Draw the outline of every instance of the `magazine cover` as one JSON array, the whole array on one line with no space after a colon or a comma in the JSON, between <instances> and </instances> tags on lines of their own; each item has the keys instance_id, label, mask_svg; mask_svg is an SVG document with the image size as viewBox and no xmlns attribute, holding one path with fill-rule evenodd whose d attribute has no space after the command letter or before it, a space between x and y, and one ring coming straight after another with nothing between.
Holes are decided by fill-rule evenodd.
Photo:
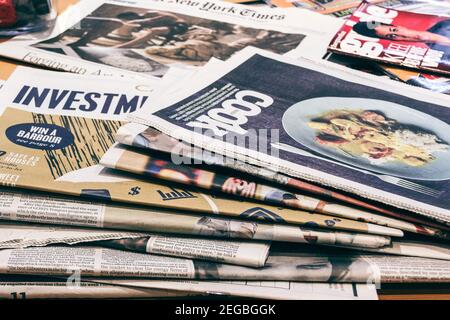
<instances>
[{"instance_id":1,"label":"magazine cover","mask_svg":"<svg viewBox=\"0 0 450 320\"><path fill-rule=\"evenodd\" d=\"M163 76L169 67L183 67L202 66L211 58L227 59L235 52L249 45L266 49L281 54L299 55L300 50L299 45L304 41L309 53L318 49L321 55L327 48L317 44L329 41L341 23L327 17L319 16L310 16L310 12L302 12L282 9L256 8L225 2L213 2L204 0L186 1L160 0L138 0L134 1L112 0L91 0L81 2L64 12L57 20L56 26L51 34L36 34L31 37L17 37L0 45L0 54L30 63L81 74L106 74L135 76ZM319 22L324 27L319 31L315 31L313 26ZM312 47L307 44L316 44Z\"/></svg>"},{"instance_id":2,"label":"magazine cover","mask_svg":"<svg viewBox=\"0 0 450 320\"><path fill-rule=\"evenodd\" d=\"M450 99L445 95L437 95L432 92L393 81L372 76L325 62L314 62L304 59L295 61L254 48L249 48L227 62L221 70L216 69L213 78L197 82L190 90L183 91L133 115L132 119L155 128L167 134L213 152L266 167L301 178L323 184L387 204L450 222L450 126ZM231 93L218 98L205 109L202 103L225 90ZM193 103L197 108L184 113Z\"/></svg>"},{"instance_id":3,"label":"magazine cover","mask_svg":"<svg viewBox=\"0 0 450 320\"><path fill-rule=\"evenodd\" d=\"M338 53L366 58L385 63L446 74L450 74L450 17L446 16L430 15L396 10L382 7L365 2L363 2L348 20L344 24L329 45L329 50Z\"/></svg>"}]
</instances>

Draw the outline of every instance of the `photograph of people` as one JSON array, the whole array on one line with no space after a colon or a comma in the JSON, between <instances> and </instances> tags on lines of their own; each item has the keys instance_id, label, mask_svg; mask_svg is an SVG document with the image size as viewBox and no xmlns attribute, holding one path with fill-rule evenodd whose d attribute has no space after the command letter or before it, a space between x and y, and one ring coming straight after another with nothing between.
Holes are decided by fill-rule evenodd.
<instances>
[{"instance_id":1,"label":"photograph of people","mask_svg":"<svg viewBox=\"0 0 450 320\"><path fill-rule=\"evenodd\" d=\"M434 24L426 30L415 30L414 28L397 25L379 23L373 21L356 23L353 27L353 31L363 36L391 40L397 42L417 42L426 44L430 49L444 52L444 57L440 60L448 60L450 57L450 19L444 19Z\"/></svg>"},{"instance_id":2,"label":"photograph of people","mask_svg":"<svg viewBox=\"0 0 450 320\"><path fill-rule=\"evenodd\" d=\"M144 9L108 4L104 4L83 19L77 24L54 38L33 45L37 48L126 69L131 71L144 72L160 76L167 66L180 63L195 66L200 66L208 62L210 58L226 59L236 52L247 46L253 46L283 54L296 48L305 36L301 34L290 34L267 30L245 27L233 24L170 12Z\"/></svg>"},{"instance_id":3,"label":"photograph of people","mask_svg":"<svg viewBox=\"0 0 450 320\"><path fill-rule=\"evenodd\" d=\"M347 282L351 281L360 282L365 282L374 278L374 271L370 264L363 259L359 258L344 257L308 256L295 256L295 253L285 255L276 253L272 256L272 252L264 267L260 269L224 264L194 261L196 277L200 279L240 278L248 280L278 280L303 281L326 282Z\"/></svg>"}]
</instances>

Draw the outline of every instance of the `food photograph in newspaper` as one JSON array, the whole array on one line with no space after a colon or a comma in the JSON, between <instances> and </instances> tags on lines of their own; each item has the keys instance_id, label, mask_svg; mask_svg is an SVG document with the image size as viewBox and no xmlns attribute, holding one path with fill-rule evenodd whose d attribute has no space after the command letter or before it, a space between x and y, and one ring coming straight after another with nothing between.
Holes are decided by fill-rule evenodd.
<instances>
[{"instance_id":1,"label":"food photograph in newspaper","mask_svg":"<svg viewBox=\"0 0 450 320\"><path fill-rule=\"evenodd\" d=\"M361 57L399 66L446 74L450 74L449 60L450 52L450 20L449 16L431 15L409 12L386 8L369 3L363 2L337 33L328 48L337 53Z\"/></svg>"},{"instance_id":2,"label":"food photograph in newspaper","mask_svg":"<svg viewBox=\"0 0 450 320\"><path fill-rule=\"evenodd\" d=\"M394 82L389 92L366 80L367 85L357 83L359 74L331 72L329 67L304 60L300 63L268 53L250 50L236 58L214 79L199 85L194 93L173 98L174 103L168 103L152 114L141 109L135 118L164 132L214 151L233 150L232 156L238 157L245 154L247 159L256 159L286 171L320 183L326 180L326 184L389 204L429 216L448 220L450 173L449 162L450 158L449 102L446 97L425 101L427 92L418 91L415 97L394 92ZM194 115L183 112L192 105L201 106L203 101L222 92L227 92L205 109L197 108ZM251 149L247 138L262 139L263 150ZM262 137L257 135L259 129L274 128L275 137L270 137L267 129ZM235 113L232 117L223 115L232 109ZM247 145L237 145L237 141L246 141ZM208 131L209 137L203 136Z\"/></svg>"}]
</instances>

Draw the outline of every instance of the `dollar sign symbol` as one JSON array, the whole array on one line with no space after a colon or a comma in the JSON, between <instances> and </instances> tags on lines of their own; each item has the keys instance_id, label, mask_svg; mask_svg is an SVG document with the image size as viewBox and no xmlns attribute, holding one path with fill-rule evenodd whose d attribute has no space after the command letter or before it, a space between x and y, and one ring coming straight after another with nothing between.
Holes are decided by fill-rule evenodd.
<instances>
[{"instance_id":1,"label":"dollar sign symbol","mask_svg":"<svg viewBox=\"0 0 450 320\"><path fill-rule=\"evenodd\" d=\"M127 194L134 196L139 194L141 189L141 188L137 186L138 187L134 187L130 189L132 190Z\"/></svg>"}]
</instances>

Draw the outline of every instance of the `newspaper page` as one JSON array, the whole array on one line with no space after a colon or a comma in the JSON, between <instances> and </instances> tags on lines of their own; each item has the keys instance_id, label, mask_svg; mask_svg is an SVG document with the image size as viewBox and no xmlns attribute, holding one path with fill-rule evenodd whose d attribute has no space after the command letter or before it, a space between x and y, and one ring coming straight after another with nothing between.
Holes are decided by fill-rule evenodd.
<instances>
[{"instance_id":1,"label":"newspaper page","mask_svg":"<svg viewBox=\"0 0 450 320\"><path fill-rule=\"evenodd\" d=\"M17 37L0 45L0 55L30 63L81 74L100 75L124 75L140 79L144 77L161 76L171 67L182 67L201 66L212 57L225 59L244 47L250 45L294 56L305 54L319 58L326 52L326 45L319 45L330 41L332 36L342 23L331 18L297 10L262 8L256 8L219 1L196 0L192 1L158 0L138 0L134 1L114 0L81 1L58 17L55 28L50 35L46 33Z\"/></svg>"},{"instance_id":2,"label":"newspaper page","mask_svg":"<svg viewBox=\"0 0 450 320\"><path fill-rule=\"evenodd\" d=\"M167 280L163 281L153 280L114 280L100 280L96 279L95 282L141 288L159 288L179 290L217 295L227 295L243 297L282 300L378 300L375 284L339 283L316 283L277 281L173 281Z\"/></svg>"},{"instance_id":3,"label":"newspaper page","mask_svg":"<svg viewBox=\"0 0 450 320\"><path fill-rule=\"evenodd\" d=\"M448 222L450 222L449 200L450 184L450 130L448 122L450 118L450 97L337 66L324 61L316 62L304 59L295 61L254 48L249 48L229 60L221 71L172 96L146 110L141 110L131 118L136 121L153 127L169 135L213 152L273 169L297 177L340 189L357 195ZM203 108L203 102L214 98L214 102ZM348 126L352 126L355 135L349 132ZM234 113L233 118L223 114ZM228 92L220 97L220 92Z\"/></svg>"},{"instance_id":4,"label":"newspaper page","mask_svg":"<svg viewBox=\"0 0 450 320\"><path fill-rule=\"evenodd\" d=\"M446 283L450 282L450 261L444 260L386 255L345 255L292 252L272 251L263 268L255 268L203 261L153 255L110 249L91 247L66 247L53 246L18 249L8 249L0 251L0 274L26 274L60 276L69 276L76 273L83 277L112 277L157 278L212 280L278 281L320 282L369 283L430 283L435 282Z\"/></svg>"},{"instance_id":5,"label":"newspaper page","mask_svg":"<svg viewBox=\"0 0 450 320\"><path fill-rule=\"evenodd\" d=\"M34 192L4 189L0 189L0 219L6 221L28 222L74 226L131 230L153 232L163 232L167 234L180 234L235 239L280 241L298 243L337 245L374 248L382 247L390 244L390 237L356 233L343 232L269 223L213 216L206 216L133 206L128 206L107 202L91 202L53 195L49 196Z\"/></svg>"},{"instance_id":6,"label":"newspaper page","mask_svg":"<svg viewBox=\"0 0 450 320\"><path fill-rule=\"evenodd\" d=\"M27 299L117 299L156 298L160 299L163 298L199 296L200 293L161 289L145 288L129 287L82 281L72 282L62 279L45 277L21 276L0 276L0 299L22 300Z\"/></svg>"},{"instance_id":7,"label":"newspaper page","mask_svg":"<svg viewBox=\"0 0 450 320\"><path fill-rule=\"evenodd\" d=\"M112 248L160 255L164 255L202 260L222 262L225 263L253 267L263 267L268 256L269 252L270 244L258 242L242 242L226 240L223 241L204 238L186 238L156 235L151 236L144 236L138 239L134 238L124 238L116 240L111 240L103 242L103 246L107 246Z\"/></svg>"},{"instance_id":8,"label":"newspaper page","mask_svg":"<svg viewBox=\"0 0 450 320\"><path fill-rule=\"evenodd\" d=\"M394 79L399 80L411 85L428 89L429 90L444 94L450 94L450 78L434 74L426 73L417 70L413 70L397 67L390 65L379 64L379 68L385 73L389 76Z\"/></svg>"},{"instance_id":9,"label":"newspaper page","mask_svg":"<svg viewBox=\"0 0 450 320\"><path fill-rule=\"evenodd\" d=\"M275 204L344 218L387 226L414 233L444 238L448 239L449 235L442 231L424 226L414 224L401 220L390 218L380 215L376 215L366 211L312 197L302 194L294 194L288 191L254 181L252 177L230 175L230 173L213 171L181 164L172 156L154 155L122 145L114 144L101 158L100 164L106 167L132 173L183 184L196 186L202 188L245 198L253 199Z\"/></svg>"},{"instance_id":10,"label":"newspaper page","mask_svg":"<svg viewBox=\"0 0 450 320\"><path fill-rule=\"evenodd\" d=\"M53 244L66 244L71 245L98 241L119 239L126 238L138 238L143 236L143 234L137 233L105 230L100 231L92 229L72 228L53 226L29 224L25 224L7 223L3 221L0 224L0 249L24 248L34 246L45 246Z\"/></svg>"},{"instance_id":11,"label":"newspaper page","mask_svg":"<svg viewBox=\"0 0 450 320\"><path fill-rule=\"evenodd\" d=\"M283 187L296 190L302 194L311 194L318 197L323 200L328 199L339 202L344 203L367 210L421 225L426 225L437 229L450 230L448 226L442 224L438 224L417 215L406 215L399 212L387 209L383 206L376 206L372 204L338 192L313 184L283 174L266 168L253 165L236 160L230 161L222 156L214 153L209 154L204 152L201 148L193 147L188 144L173 138L153 128L137 123L127 123L119 128L115 136L116 141L122 144L144 149L148 149L170 154L172 160L182 164L204 164L213 165L235 170L272 182L276 183Z\"/></svg>"},{"instance_id":12,"label":"newspaper page","mask_svg":"<svg viewBox=\"0 0 450 320\"><path fill-rule=\"evenodd\" d=\"M363 250L380 254L387 254L408 256L438 259L446 260L450 260L450 246L442 243L427 243L422 241L418 241L408 240L399 239L391 242L391 244L382 248L370 249Z\"/></svg>"},{"instance_id":13,"label":"newspaper page","mask_svg":"<svg viewBox=\"0 0 450 320\"><path fill-rule=\"evenodd\" d=\"M203 238L193 238L143 233L135 233L106 230L102 231L79 228L73 228L39 225L7 224L1 223L0 228L0 249L7 249L33 247L60 244L72 245L84 243L95 243L100 246L112 247L119 249L147 253L228 263L254 267L264 266L270 247L270 243L257 242L225 241Z\"/></svg>"},{"instance_id":14,"label":"newspaper page","mask_svg":"<svg viewBox=\"0 0 450 320\"><path fill-rule=\"evenodd\" d=\"M34 70L19 68L13 74L0 92L1 101L0 144L0 172L0 185L47 191L106 200L120 201L183 210L189 210L227 215L249 219L261 219L278 222L286 222L303 225L310 223L319 227L347 230L355 232L397 236L402 236L403 232L397 229L320 214L313 214L303 211L240 201L212 196L159 183L137 179L133 176L114 173L99 164L99 160L114 142L114 133L120 126L125 113L129 113L141 108L150 101L149 96L156 87L149 83L131 83L124 80L111 82L101 82L100 86L98 80L84 78L78 75L63 75L48 71Z\"/></svg>"},{"instance_id":15,"label":"newspaper page","mask_svg":"<svg viewBox=\"0 0 450 320\"><path fill-rule=\"evenodd\" d=\"M448 27L450 20L450 16L432 15L390 9L368 3L363 2L337 33L334 39L330 42L329 49L334 52L374 60L380 62L406 67L450 75L450 64L449 60L450 50L450 41Z\"/></svg>"}]
</instances>

